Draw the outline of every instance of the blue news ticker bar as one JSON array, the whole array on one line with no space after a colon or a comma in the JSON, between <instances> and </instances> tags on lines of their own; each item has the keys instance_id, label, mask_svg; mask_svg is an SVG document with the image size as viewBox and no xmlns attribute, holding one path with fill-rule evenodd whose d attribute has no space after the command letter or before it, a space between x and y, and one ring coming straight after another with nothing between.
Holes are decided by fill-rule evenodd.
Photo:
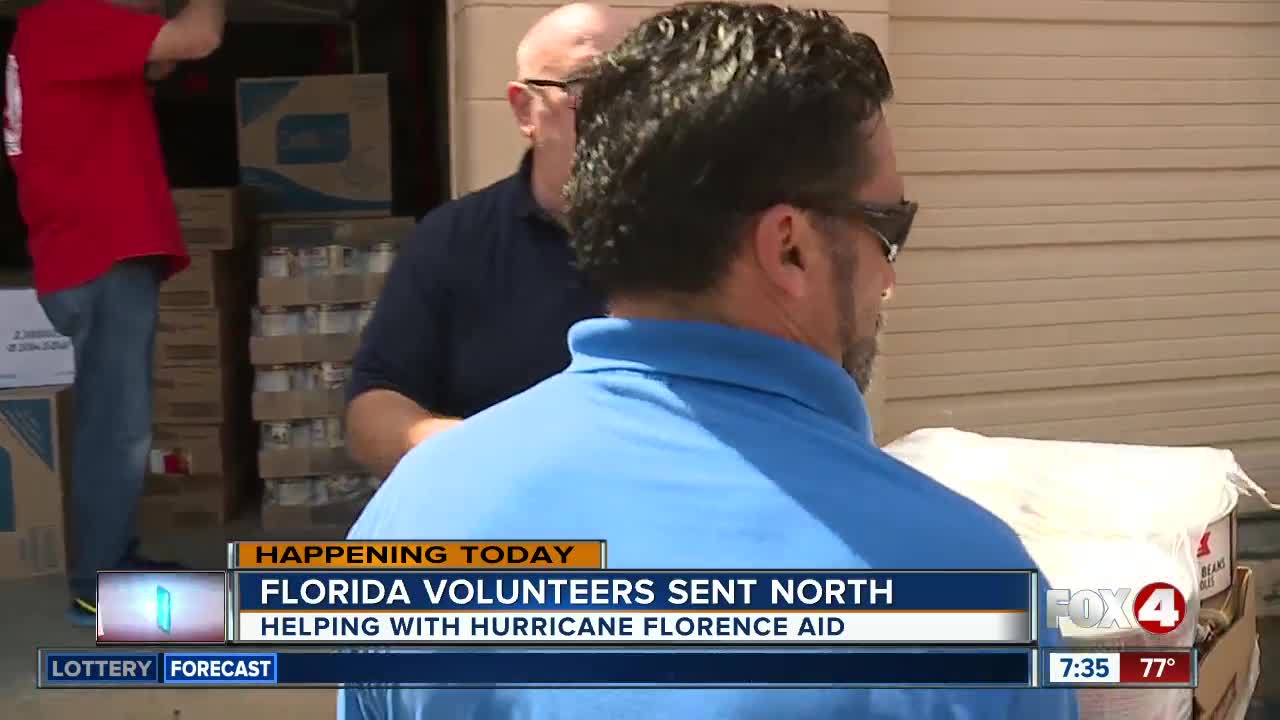
<instances>
[{"instance_id":1,"label":"blue news ticker bar","mask_svg":"<svg viewBox=\"0 0 1280 720\"><path fill-rule=\"evenodd\" d=\"M1030 611L1035 576L1029 571L914 572L832 571L716 572L704 571L603 571L543 572L484 571L480 572L394 572L234 571L234 583L240 611L344 610L349 611L380 609L502 611L535 610L577 610L681 611L806 609L815 611L844 609L916 611ZM748 601L741 592L734 603L682 604L670 591L670 581L675 580L754 580ZM644 579L652 582L653 601L645 604L618 602L571 602L571 587L589 587L588 583L630 582L633 586ZM349 587L363 583L375 583L383 589L382 599L368 602L350 592L346 601L331 602L323 591L329 582L341 580ZM795 584L798 598L816 591L818 602L789 604L772 601L773 581ZM493 601L528 583L547 589L546 601L506 603ZM478 592L470 598L454 599L447 591L434 603L424 582L437 589L452 580L469 585ZM861 603L853 604L856 585L846 585L843 604L825 592L829 582L860 581ZM386 596L398 580L410 602L387 603ZM884 588L892 584L892 603L886 603L882 592L873 601L872 588ZM559 602L553 602L552 590L558 583L563 587ZM588 589L581 596L589 599L594 594ZM606 586L603 597L613 596ZM806 580L817 583L800 587Z\"/></svg>"},{"instance_id":2,"label":"blue news ticker bar","mask_svg":"<svg viewBox=\"0 0 1280 720\"><path fill-rule=\"evenodd\" d=\"M1033 680L1034 651L1029 648L971 649L913 648L909 649L769 650L440 650L418 651L378 650L344 651L320 650L269 652L120 652L39 650L38 688L70 688L164 686L243 687L278 686L364 686L524 688L535 687L888 687L1031 687Z\"/></svg>"}]
</instances>

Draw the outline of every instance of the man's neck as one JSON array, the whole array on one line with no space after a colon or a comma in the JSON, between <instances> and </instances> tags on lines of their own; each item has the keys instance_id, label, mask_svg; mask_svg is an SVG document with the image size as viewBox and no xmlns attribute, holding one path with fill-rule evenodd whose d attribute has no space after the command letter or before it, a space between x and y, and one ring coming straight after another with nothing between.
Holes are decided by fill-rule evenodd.
<instances>
[{"instance_id":1,"label":"man's neck","mask_svg":"<svg viewBox=\"0 0 1280 720\"><path fill-rule=\"evenodd\" d=\"M704 297L697 297L684 294L665 293L660 295L650 295L612 298L609 303L609 314L614 317L629 319L667 320L711 322L729 325L735 324L716 307Z\"/></svg>"},{"instance_id":2,"label":"man's neck","mask_svg":"<svg viewBox=\"0 0 1280 720\"><path fill-rule=\"evenodd\" d=\"M735 292L726 287L716 292L704 294L668 293L612 298L609 302L609 316L625 319L688 321L714 323L765 334L785 340L806 345L839 363L839 358L815 341L790 317L775 305L759 302L760 293L747 291Z\"/></svg>"},{"instance_id":3,"label":"man's neck","mask_svg":"<svg viewBox=\"0 0 1280 720\"><path fill-rule=\"evenodd\" d=\"M562 185L554 179L548 178L545 169L541 169L535 151L530 174L530 185L536 203L548 216L563 226L567 225L563 194L564 189Z\"/></svg>"}]
</instances>

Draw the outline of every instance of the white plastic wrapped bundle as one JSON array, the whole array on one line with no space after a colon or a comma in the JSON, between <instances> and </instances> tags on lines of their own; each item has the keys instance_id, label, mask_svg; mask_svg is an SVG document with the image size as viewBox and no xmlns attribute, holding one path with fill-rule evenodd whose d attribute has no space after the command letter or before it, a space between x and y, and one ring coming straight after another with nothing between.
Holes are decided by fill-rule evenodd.
<instances>
[{"instance_id":1,"label":"white plastic wrapped bundle","mask_svg":"<svg viewBox=\"0 0 1280 720\"><path fill-rule=\"evenodd\" d=\"M949 429L924 429L887 445L885 451L988 509L1015 529L1053 587L1074 589L1112 587L1138 588L1155 581L1171 582L1184 591L1189 619L1198 611L1200 569L1194 553L1207 526L1234 508L1241 489L1258 492L1227 451L1210 448L1158 447L995 438ZM1081 690L1082 719L1139 720L1191 717L1192 691L1158 689L1110 690ZM1195 638L1195 622L1186 622L1167 637L1140 633L1095 632L1068 626L1062 629L1067 642L1082 647L1191 647Z\"/></svg>"}]
</instances>

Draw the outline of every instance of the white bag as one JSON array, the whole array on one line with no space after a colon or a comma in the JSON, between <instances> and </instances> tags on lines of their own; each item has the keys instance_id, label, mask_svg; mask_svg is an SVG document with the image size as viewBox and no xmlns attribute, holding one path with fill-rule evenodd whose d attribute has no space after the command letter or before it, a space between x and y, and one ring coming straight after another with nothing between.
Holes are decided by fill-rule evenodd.
<instances>
[{"instance_id":1,"label":"white bag","mask_svg":"<svg viewBox=\"0 0 1280 720\"><path fill-rule=\"evenodd\" d=\"M1004 521L1017 533L1053 588L1069 589L1128 587L1135 590L1151 582L1169 582L1180 588L1187 600L1187 617L1195 618L1199 607L1199 566L1194 551L1208 524L1234 508L1241 490L1260 492L1248 479L1228 451L1209 448L1159 447L985 437L949 428L918 430L884 447L888 453L979 504ZM1194 691L1162 689L1088 689L1079 691L1082 719L1137 720L1190 718ZM1084 648L1124 646L1191 647L1195 640L1195 622L1186 622L1171 634L1157 637L1143 632L1077 629L1064 620L1063 633L1066 642Z\"/></svg>"}]
</instances>

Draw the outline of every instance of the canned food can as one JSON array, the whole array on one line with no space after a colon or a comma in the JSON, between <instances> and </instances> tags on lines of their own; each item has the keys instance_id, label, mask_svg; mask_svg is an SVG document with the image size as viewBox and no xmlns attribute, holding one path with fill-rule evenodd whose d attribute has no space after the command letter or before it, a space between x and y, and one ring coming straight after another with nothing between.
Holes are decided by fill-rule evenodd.
<instances>
[{"instance_id":1,"label":"canned food can","mask_svg":"<svg viewBox=\"0 0 1280 720\"><path fill-rule=\"evenodd\" d=\"M335 416L327 418L314 418L309 421L310 427L309 439L311 448L341 448L344 444L343 430L341 420Z\"/></svg>"},{"instance_id":2,"label":"canned food can","mask_svg":"<svg viewBox=\"0 0 1280 720\"><path fill-rule=\"evenodd\" d=\"M291 379L289 366L284 365L275 365L255 370L254 392L266 392L270 393L281 392L286 392L293 389Z\"/></svg>"},{"instance_id":3,"label":"canned food can","mask_svg":"<svg viewBox=\"0 0 1280 720\"><path fill-rule=\"evenodd\" d=\"M312 443L312 430L310 420L295 420L290 423L291 442L293 447L298 448L310 448L315 446Z\"/></svg>"},{"instance_id":4,"label":"canned food can","mask_svg":"<svg viewBox=\"0 0 1280 720\"><path fill-rule=\"evenodd\" d=\"M396 248L394 243L388 242L378 242L372 246L366 258L366 264L367 272L384 274L389 272L396 256Z\"/></svg>"},{"instance_id":5,"label":"canned food can","mask_svg":"<svg viewBox=\"0 0 1280 720\"><path fill-rule=\"evenodd\" d=\"M351 363L341 362L322 362L320 366L321 388L331 390L344 389L350 381L352 373Z\"/></svg>"},{"instance_id":6,"label":"canned food can","mask_svg":"<svg viewBox=\"0 0 1280 720\"><path fill-rule=\"evenodd\" d=\"M292 424L288 421L264 421L261 425L261 448L266 451L283 450L296 447Z\"/></svg>"},{"instance_id":7,"label":"canned food can","mask_svg":"<svg viewBox=\"0 0 1280 720\"><path fill-rule=\"evenodd\" d=\"M288 308L276 306L263 306L258 313L258 336L273 337L295 335L300 334L299 317L297 312Z\"/></svg>"},{"instance_id":8,"label":"canned food can","mask_svg":"<svg viewBox=\"0 0 1280 720\"><path fill-rule=\"evenodd\" d=\"M320 366L316 364L303 364L290 367L290 383L291 389L298 391L310 391L320 389L321 385L320 378Z\"/></svg>"},{"instance_id":9,"label":"canned food can","mask_svg":"<svg viewBox=\"0 0 1280 720\"><path fill-rule=\"evenodd\" d=\"M339 244L325 245L327 260L328 273L334 275L358 274L360 270L360 260L358 251L353 247Z\"/></svg>"},{"instance_id":10,"label":"canned food can","mask_svg":"<svg viewBox=\"0 0 1280 720\"><path fill-rule=\"evenodd\" d=\"M359 305L355 312L355 332L362 332L371 320L376 306L376 302L371 301Z\"/></svg>"},{"instance_id":11,"label":"canned food can","mask_svg":"<svg viewBox=\"0 0 1280 720\"><path fill-rule=\"evenodd\" d=\"M316 477L311 479L311 488L310 492L311 498L312 505L325 505L329 503L333 500L329 492L329 477Z\"/></svg>"},{"instance_id":12,"label":"canned food can","mask_svg":"<svg viewBox=\"0 0 1280 720\"><path fill-rule=\"evenodd\" d=\"M302 506L314 504L314 484L311 478L299 477L297 478L286 478L272 479L267 486L268 500L273 504L283 506Z\"/></svg>"},{"instance_id":13,"label":"canned food can","mask_svg":"<svg viewBox=\"0 0 1280 720\"><path fill-rule=\"evenodd\" d=\"M298 253L298 262L302 275L310 277L323 276L330 274L330 258L328 246L313 246L301 249Z\"/></svg>"},{"instance_id":14,"label":"canned food can","mask_svg":"<svg viewBox=\"0 0 1280 720\"><path fill-rule=\"evenodd\" d=\"M363 477L359 475L347 474L340 474L327 478L325 484L326 488L325 492L326 498L329 502L337 502L357 498L366 493L366 488Z\"/></svg>"},{"instance_id":15,"label":"canned food can","mask_svg":"<svg viewBox=\"0 0 1280 720\"><path fill-rule=\"evenodd\" d=\"M302 310L302 315L301 326L302 334L309 335L313 335L318 334L319 314L319 306L305 306Z\"/></svg>"},{"instance_id":16,"label":"canned food can","mask_svg":"<svg viewBox=\"0 0 1280 720\"><path fill-rule=\"evenodd\" d=\"M351 306L330 304L315 306L308 306L308 312L314 310L314 324L308 321L308 328L314 327L314 334L326 335L331 334L346 334L352 332L354 315Z\"/></svg>"},{"instance_id":17,"label":"canned food can","mask_svg":"<svg viewBox=\"0 0 1280 720\"><path fill-rule=\"evenodd\" d=\"M260 257L259 268L260 278L287 278L297 275L297 255L293 249L285 247L269 247L264 250Z\"/></svg>"}]
</instances>

